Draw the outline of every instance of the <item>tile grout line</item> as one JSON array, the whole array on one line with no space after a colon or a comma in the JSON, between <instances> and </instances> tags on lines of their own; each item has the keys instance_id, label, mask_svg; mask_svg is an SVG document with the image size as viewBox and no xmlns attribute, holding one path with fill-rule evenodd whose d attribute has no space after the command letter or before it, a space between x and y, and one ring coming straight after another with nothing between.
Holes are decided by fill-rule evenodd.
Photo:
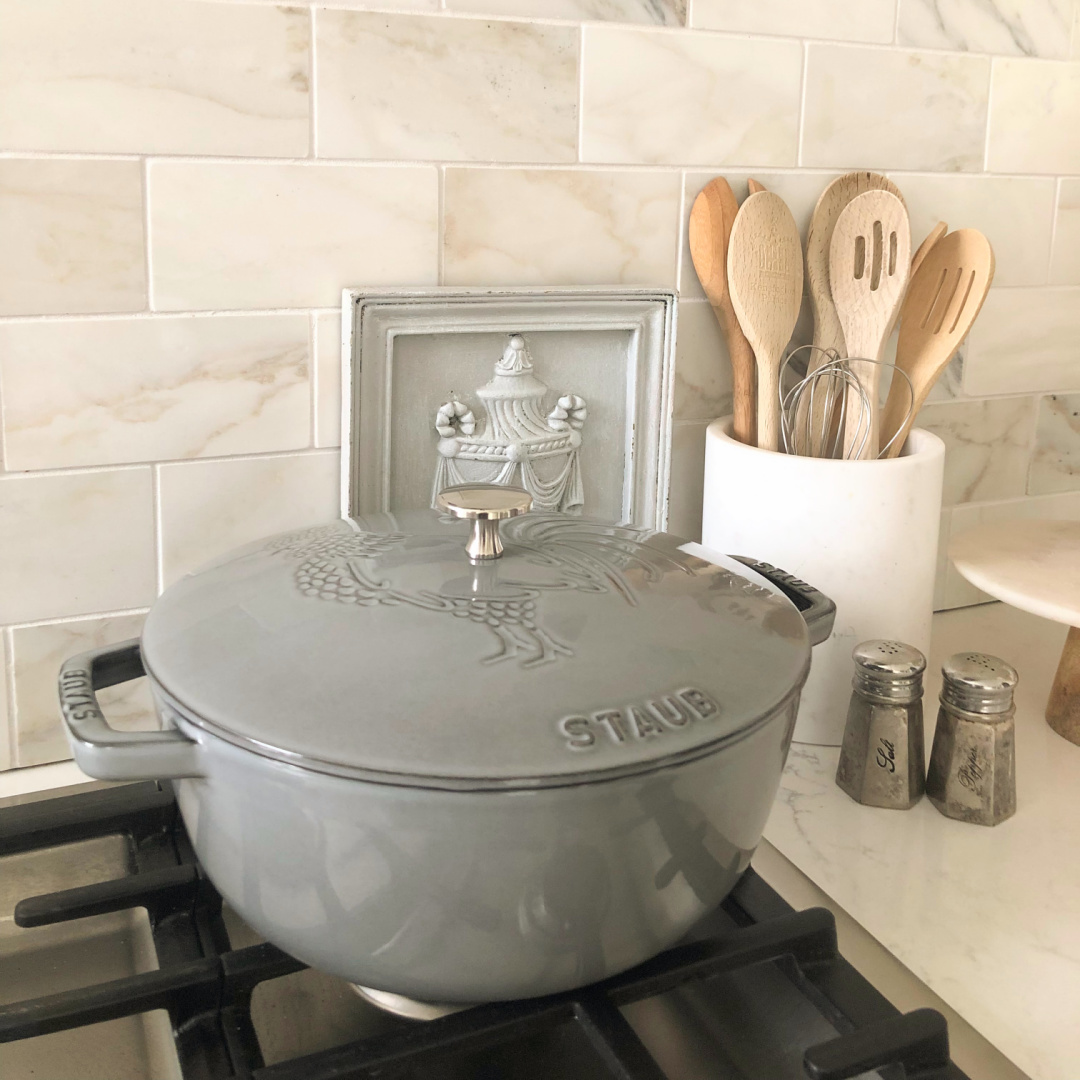
<instances>
[{"instance_id":1,"label":"tile grout line","mask_svg":"<svg viewBox=\"0 0 1080 1080\"><path fill-rule=\"evenodd\" d=\"M313 447L309 446L290 449L211 456L159 459L151 458L133 462L101 463L71 466L54 466L45 468L11 471L0 476L0 480L21 481L123 472L168 467L181 467L232 462L314 456L320 454L340 453L340 447Z\"/></svg>"},{"instance_id":2,"label":"tile grout line","mask_svg":"<svg viewBox=\"0 0 1080 1080\"><path fill-rule=\"evenodd\" d=\"M687 174L685 170L680 173L680 190L677 202L676 242L675 289L677 294L681 294L682 288L682 270L685 259L684 245L688 243L687 237L688 229L683 229L683 224L686 220L687 184ZM681 297L677 295L676 306L682 303ZM676 348L678 327L676 322Z\"/></svg>"},{"instance_id":3,"label":"tile grout line","mask_svg":"<svg viewBox=\"0 0 1080 1080\"><path fill-rule=\"evenodd\" d=\"M310 441L310 449L318 448L320 435L318 422L319 382L317 356L317 325L318 315L312 310L309 314L309 373L310 412L309 419Z\"/></svg>"},{"instance_id":4,"label":"tile grout line","mask_svg":"<svg viewBox=\"0 0 1080 1080\"><path fill-rule=\"evenodd\" d=\"M803 164L807 91L809 60L809 42L802 42L802 67L800 87L800 102L797 141L796 167L800 168Z\"/></svg>"},{"instance_id":5,"label":"tile grout line","mask_svg":"<svg viewBox=\"0 0 1080 1080\"><path fill-rule=\"evenodd\" d=\"M1052 281L1054 264L1054 255L1057 237L1057 232L1060 220L1063 195L1064 177L1060 176L1056 178L1053 203L1051 210L1050 240L1045 283L1048 287L1054 285Z\"/></svg>"},{"instance_id":6,"label":"tile grout line","mask_svg":"<svg viewBox=\"0 0 1080 1080\"><path fill-rule=\"evenodd\" d=\"M437 229L436 280L439 285L444 284L445 274L445 190L447 166L445 164L437 166Z\"/></svg>"},{"instance_id":7,"label":"tile grout line","mask_svg":"<svg viewBox=\"0 0 1080 1080\"><path fill-rule=\"evenodd\" d=\"M309 156L313 160L318 158L316 97L317 95L317 58L316 37L317 33L316 8L313 4L310 11L309 31L310 35L309 50L310 63L309 82Z\"/></svg>"},{"instance_id":8,"label":"tile grout line","mask_svg":"<svg viewBox=\"0 0 1080 1080\"><path fill-rule=\"evenodd\" d=\"M3 639L4 665L6 681L6 704L7 712L6 725L7 759L9 768L18 768L18 745L16 736L17 724L17 702L15 686L14 655L12 627L3 628Z\"/></svg>"},{"instance_id":9,"label":"tile grout line","mask_svg":"<svg viewBox=\"0 0 1080 1080\"><path fill-rule=\"evenodd\" d=\"M578 110L577 123L577 164L584 164L584 148L585 76L586 38L584 23L579 27L578 86L577 106Z\"/></svg>"},{"instance_id":10,"label":"tile grout line","mask_svg":"<svg viewBox=\"0 0 1080 1080\"><path fill-rule=\"evenodd\" d=\"M895 47L899 47L899 26L901 14L901 5L904 0L895 0L895 7L893 27L893 33L892 40L890 44Z\"/></svg>"},{"instance_id":11,"label":"tile grout line","mask_svg":"<svg viewBox=\"0 0 1080 1080\"><path fill-rule=\"evenodd\" d=\"M150 611L149 605L135 608L118 609L72 615L52 617L10 624L7 629L10 633L15 630L32 629L53 626L69 625L74 623L87 622L95 620L144 615Z\"/></svg>"},{"instance_id":12,"label":"tile grout line","mask_svg":"<svg viewBox=\"0 0 1080 1080\"><path fill-rule=\"evenodd\" d=\"M807 166L777 165L747 166L704 161L653 162L541 161L523 159L450 161L432 158L392 159L369 158L319 158L218 156L154 153L145 160L155 164L173 163L212 166L222 165L283 166L371 169L422 169L444 165L476 170L591 171L622 173L661 173L679 169L698 170L720 170L726 168L739 172L753 172L755 168L785 175L808 174L834 175L842 170L856 167L912 176L971 179L984 177L1008 179L1047 180L1062 175L1080 179L1080 171L1061 173L1057 170L1037 172L991 172L971 170L950 171L861 163L857 166L841 163ZM65 154L8 155L7 159L26 156L42 160L143 160L137 157L118 159L91 153ZM807 40L806 45L831 44ZM0 162L6 159L0 151Z\"/></svg>"},{"instance_id":13,"label":"tile grout line","mask_svg":"<svg viewBox=\"0 0 1080 1080\"><path fill-rule=\"evenodd\" d=\"M996 64L995 58L990 59L987 92L987 105L984 140L983 173L989 174L991 127L993 100L994 72Z\"/></svg>"},{"instance_id":14,"label":"tile grout line","mask_svg":"<svg viewBox=\"0 0 1080 1080\"><path fill-rule=\"evenodd\" d=\"M146 276L146 314L152 313L154 309L153 275L151 249L151 224L149 170L150 162L149 157L143 157L141 161L141 176L143 203L144 248L144 265Z\"/></svg>"},{"instance_id":15,"label":"tile grout line","mask_svg":"<svg viewBox=\"0 0 1080 1080\"><path fill-rule=\"evenodd\" d=\"M157 597L161 595L164 590L164 547L161 490L161 463L153 463L152 470L152 506L154 525L155 585Z\"/></svg>"}]
</instances>

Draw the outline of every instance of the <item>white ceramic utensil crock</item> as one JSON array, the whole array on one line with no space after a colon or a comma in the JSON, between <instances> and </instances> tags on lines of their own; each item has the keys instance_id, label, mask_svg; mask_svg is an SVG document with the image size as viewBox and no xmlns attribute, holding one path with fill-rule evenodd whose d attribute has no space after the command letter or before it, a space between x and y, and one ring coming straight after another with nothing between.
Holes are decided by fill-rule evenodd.
<instances>
[{"instance_id":1,"label":"white ceramic utensil crock","mask_svg":"<svg viewBox=\"0 0 1080 1080\"><path fill-rule=\"evenodd\" d=\"M835 601L837 612L832 636L815 653L813 669L803 691L794 738L799 742L838 747L842 742L852 681L852 649L865 639L899 639L927 654L929 648L944 466L944 444L934 433L913 429L900 456L889 460L839 460L768 452L739 443L731 437L729 418L714 422L707 428L702 539L707 548L739 554L749 552L814 583Z\"/></svg>"},{"instance_id":2,"label":"white ceramic utensil crock","mask_svg":"<svg viewBox=\"0 0 1080 1080\"><path fill-rule=\"evenodd\" d=\"M531 996L580 985L623 970L668 946L732 888L760 838L786 755L813 639L827 636L832 605L816 591L773 573L780 588L740 563L711 564L683 551L677 537L557 515L528 515L498 523L527 509L530 496L515 489L469 486L443 492L444 517L430 511L345 521L252 544L189 575L168 589L149 613L142 640L74 658L61 670L61 703L75 757L86 773L103 778L175 778L179 804L201 865L228 902L265 937L312 966L379 990L431 1001L470 1002ZM131 734L112 731L97 707L94 689L138 676L146 669L165 730Z\"/></svg>"}]
</instances>

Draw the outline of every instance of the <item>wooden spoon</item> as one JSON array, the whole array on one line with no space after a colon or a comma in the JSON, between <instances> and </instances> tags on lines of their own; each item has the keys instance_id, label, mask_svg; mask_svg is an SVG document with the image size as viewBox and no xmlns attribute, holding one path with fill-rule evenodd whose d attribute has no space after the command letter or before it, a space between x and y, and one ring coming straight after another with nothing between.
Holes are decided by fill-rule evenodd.
<instances>
[{"instance_id":1,"label":"wooden spoon","mask_svg":"<svg viewBox=\"0 0 1080 1080\"><path fill-rule=\"evenodd\" d=\"M739 211L731 230L727 267L729 291L736 316L753 349L757 364L757 445L762 449L777 450L779 445L779 373L784 351L794 330L801 306L803 278L802 246L797 226L788 206L774 193L763 191L748 196Z\"/></svg>"},{"instance_id":2,"label":"wooden spoon","mask_svg":"<svg viewBox=\"0 0 1080 1080\"><path fill-rule=\"evenodd\" d=\"M939 221L930 231L918 248L912 258L910 277L913 279L918 268L937 242L947 233L948 228L947 223Z\"/></svg>"},{"instance_id":3,"label":"wooden spoon","mask_svg":"<svg viewBox=\"0 0 1080 1080\"><path fill-rule=\"evenodd\" d=\"M754 194L767 190L764 186L754 179L748 179L748 194Z\"/></svg>"},{"instance_id":4,"label":"wooden spoon","mask_svg":"<svg viewBox=\"0 0 1080 1080\"><path fill-rule=\"evenodd\" d=\"M825 188L817 203L809 225L806 254L808 283L814 319L814 331L813 344L820 349L835 349L841 357L848 355L841 325L836 315L829 279L829 255L833 231L837 220L848 203L861 193L872 190L887 190L903 202L903 197L896 185L881 174L865 171L849 173L836 179ZM814 370L821 364L811 360Z\"/></svg>"},{"instance_id":5,"label":"wooden spoon","mask_svg":"<svg viewBox=\"0 0 1080 1080\"><path fill-rule=\"evenodd\" d=\"M732 368L733 384L733 434L737 440L753 446L755 437L755 415L754 390L755 376L753 352L739 325L728 290L727 262L730 232L739 208L735 197L726 179L719 177L710 181L695 199L689 219L689 243L692 260L703 289L711 304L726 341Z\"/></svg>"},{"instance_id":6,"label":"wooden spoon","mask_svg":"<svg viewBox=\"0 0 1080 1080\"><path fill-rule=\"evenodd\" d=\"M888 338L896 322L909 279L911 259L908 213L900 199L885 190L870 190L853 198L836 220L830 247L829 274L835 310L843 331L849 357L880 361ZM880 363L851 363L871 405L868 418L854 391L850 391L845 426L845 456L876 457L878 452ZM869 434L853 454L853 447L861 426Z\"/></svg>"},{"instance_id":7,"label":"wooden spoon","mask_svg":"<svg viewBox=\"0 0 1080 1080\"><path fill-rule=\"evenodd\" d=\"M912 280L902 308L902 318L895 363L911 380L914 399L907 417L908 393L904 380L894 374L881 422L881 446L889 445L884 457L892 458L898 455L917 414L932 387L967 335L981 308L994 277L995 261L990 242L976 229L960 229L939 240L926 256Z\"/></svg>"}]
</instances>

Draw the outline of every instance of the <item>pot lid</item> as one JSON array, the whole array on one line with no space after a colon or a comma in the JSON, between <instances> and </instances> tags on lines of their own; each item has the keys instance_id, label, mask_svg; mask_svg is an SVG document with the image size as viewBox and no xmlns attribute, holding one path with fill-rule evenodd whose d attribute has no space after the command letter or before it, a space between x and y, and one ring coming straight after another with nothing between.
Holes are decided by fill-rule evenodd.
<instances>
[{"instance_id":1,"label":"pot lid","mask_svg":"<svg viewBox=\"0 0 1080 1080\"><path fill-rule=\"evenodd\" d=\"M239 549L182 578L162 595L147 618L142 641L143 660L160 693L186 720L248 749L319 770L396 783L475 788L559 784L636 771L707 752L755 727L801 687L810 666L807 627L792 602L740 564L716 565L692 554L673 535L557 514L521 514L529 495L476 485L442 493L445 514L429 511L376 515L283 534Z\"/></svg>"}]
</instances>

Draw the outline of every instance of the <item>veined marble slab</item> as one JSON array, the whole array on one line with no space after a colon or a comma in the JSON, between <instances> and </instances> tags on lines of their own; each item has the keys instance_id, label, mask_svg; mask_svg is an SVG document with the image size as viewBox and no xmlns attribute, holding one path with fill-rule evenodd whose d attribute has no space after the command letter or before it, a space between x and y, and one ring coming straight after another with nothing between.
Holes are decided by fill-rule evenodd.
<instances>
[{"instance_id":1,"label":"veined marble slab","mask_svg":"<svg viewBox=\"0 0 1080 1080\"><path fill-rule=\"evenodd\" d=\"M1040 400L1035 445L1029 474L1028 489L1029 494L1046 494L1080 489L1080 394L1046 396Z\"/></svg>"},{"instance_id":2,"label":"veined marble slab","mask_svg":"<svg viewBox=\"0 0 1080 1080\"><path fill-rule=\"evenodd\" d=\"M1080 285L1080 179L1062 178L1059 182L1057 211L1051 260L1050 278L1051 284Z\"/></svg>"},{"instance_id":3,"label":"veined marble slab","mask_svg":"<svg viewBox=\"0 0 1080 1080\"><path fill-rule=\"evenodd\" d=\"M1080 139L1075 137L1080 125L1080 64L1022 59L994 60L991 90L994 105L989 119L987 145L987 169L992 172L1061 173L1080 173Z\"/></svg>"},{"instance_id":4,"label":"veined marble slab","mask_svg":"<svg viewBox=\"0 0 1080 1080\"><path fill-rule=\"evenodd\" d=\"M683 26L686 20L687 0L445 0L447 10L506 16L531 16L575 20L606 21L674 26Z\"/></svg>"},{"instance_id":5,"label":"veined marble slab","mask_svg":"<svg viewBox=\"0 0 1080 1080\"><path fill-rule=\"evenodd\" d=\"M1080 826L1080 749L1059 738L1044 721L1043 712L1066 628L995 603L936 615L925 698L927 748L932 744L942 661L954 652L972 649L1000 655L1019 669L1016 724L1017 815L991 829L946 819L925 799L909 812L860 807L833 783L839 750L795 744L764 836L916 975L1033 1080L1069 1080L1080 1073L1077 1019L1080 1014Z\"/></svg>"},{"instance_id":6,"label":"veined marble slab","mask_svg":"<svg viewBox=\"0 0 1080 1080\"><path fill-rule=\"evenodd\" d=\"M899 44L999 54L1065 59L1069 56L1073 0L900 0L898 34Z\"/></svg>"}]
</instances>

